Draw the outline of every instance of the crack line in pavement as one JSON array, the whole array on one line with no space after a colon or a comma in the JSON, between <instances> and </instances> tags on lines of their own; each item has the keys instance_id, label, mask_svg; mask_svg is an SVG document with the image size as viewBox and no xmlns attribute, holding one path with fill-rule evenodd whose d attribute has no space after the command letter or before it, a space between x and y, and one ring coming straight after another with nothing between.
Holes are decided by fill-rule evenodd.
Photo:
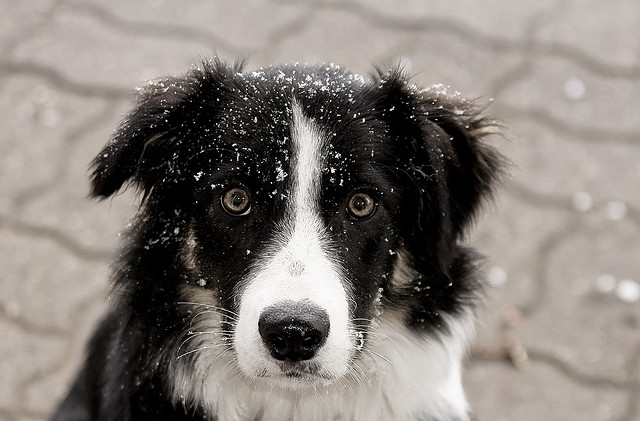
<instances>
[{"instance_id":1,"label":"crack line in pavement","mask_svg":"<svg viewBox=\"0 0 640 421\"><path fill-rule=\"evenodd\" d=\"M0 318L9 324L13 325L25 332L32 335L39 336L55 337L57 338L66 336L69 333L64 330L54 326L47 326L35 324L32 322L19 316L13 316L9 314L11 311L6 309L6 305L2 302L0 302Z\"/></svg>"},{"instance_id":2,"label":"crack line in pavement","mask_svg":"<svg viewBox=\"0 0 640 421\"><path fill-rule=\"evenodd\" d=\"M567 377L586 386L594 388L603 387L610 387L616 389L628 389L633 383L630 379L622 380L617 380L610 378L595 375L591 375L580 371L566 361L551 353L529 347L527 347L527 353L531 360L536 361L543 362L553 367L561 372Z\"/></svg>"},{"instance_id":3,"label":"crack line in pavement","mask_svg":"<svg viewBox=\"0 0 640 421\"><path fill-rule=\"evenodd\" d=\"M360 4L347 1L338 2L313 0L312 3L319 7L347 12L371 23L376 27L383 27L404 32L437 32L453 34L465 40L470 44L476 44L492 50L504 52L519 53L528 47L532 55L539 56L552 56L577 63L583 68L593 73L604 77L633 79L640 78L640 65L633 65L610 64L597 59L581 50L568 45L552 41L546 42L533 39L520 39L512 40L492 36L472 28L465 24L449 19L434 17L415 18L406 16L402 17L393 17L382 15L370 8L365 8ZM290 3L294 0L279 0L276 2Z\"/></svg>"},{"instance_id":4,"label":"crack line in pavement","mask_svg":"<svg viewBox=\"0 0 640 421\"><path fill-rule=\"evenodd\" d=\"M570 198L566 196L558 194L542 193L534 190L519 182L511 179L509 182L505 184L505 191L511 196L517 199L537 208L550 208L554 210L566 211L568 212L575 213L576 211Z\"/></svg>"},{"instance_id":5,"label":"crack line in pavement","mask_svg":"<svg viewBox=\"0 0 640 421\"><path fill-rule=\"evenodd\" d=\"M529 119L534 120L555 132L563 134L569 138L582 143L605 144L622 144L636 147L640 146L640 132L611 129L596 127L590 127L579 124L572 125L543 109L536 107L521 107L502 103L499 107L501 115L512 118Z\"/></svg>"},{"instance_id":6,"label":"crack line in pavement","mask_svg":"<svg viewBox=\"0 0 640 421\"><path fill-rule=\"evenodd\" d=\"M96 261L107 261L112 255L110 250L95 248L83 245L63 232L55 228L29 223L4 215L0 214L0 228L8 229L20 234L48 239L56 243L82 259Z\"/></svg>"},{"instance_id":7,"label":"crack line in pavement","mask_svg":"<svg viewBox=\"0 0 640 421\"><path fill-rule=\"evenodd\" d=\"M17 47L33 37L40 29L50 24L59 4L59 0L56 0L44 11L40 15L40 19L34 23L30 25L22 27L17 31L6 39L2 41L5 43L0 50L0 57L8 57ZM32 13L32 16L36 14L38 13Z\"/></svg>"},{"instance_id":8,"label":"crack line in pavement","mask_svg":"<svg viewBox=\"0 0 640 421\"><path fill-rule=\"evenodd\" d=\"M134 90L130 89L124 89L119 87L113 86L84 83L73 81L65 75L46 65L31 61L16 61L0 59L0 76L6 76L10 75L39 77L47 81L51 86L80 96L91 97L103 97L109 99L120 99L133 97Z\"/></svg>"},{"instance_id":9,"label":"crack line in pavement","mask_svg":"<svg viewBox=\"0 0 640 421\"><path fill-rule=\"evenodd\" d=\"M98 125L106 120L115 113L116 106L116 102L112 101L99 108L101 109L93 115L87 117L71 128L62 136L64 141L63 145L58 152L59 157L67 157L71 156L71 149L77 144L79 140L84 138L87 134L92 132ZM36 185L24 189L16 194L12 201L16 210L19 210L34 200L47 191L54 188L58 184L63 184L62 181L68 173L70 167L61 162L61 165L57 165L55 173L45 181Z\"/></svg>"},{"instance_id":10,"label":"crack line in pavement","mask_svg":"<svg viewBox=\"0 0 640 421\"><path fill-rule=\"evenodd\" d=\"M544 301L548 294L550 278L549 267L552 257L557 256L556 249L562 245L567 240L573 237L583 226L579 219L574 219L569 221L561 228L553 232L543 239L538 246L536 251L532 277L535 285L527 302L519 305L519 307L522 317L530 317L535 313L539 311Z\"/></svg>"},{"instance_id":11,"label":"crack line in pavement","mask_svg":"<svg viewBox=\"0 0 640 421\"><path fill-rule=\"evenodd\" d=\"M569 212L579 215L585 215L594 209L603 208L607 203L618 200L615 198L609 198L599 199L593 202L589 210L583 212L576 209L572 199L568 196L558 194L542 193L534 190L521 183L512 180L507 183L504 190L512 197L518 200L526 202L529 205L539 209L548 208ZM634 206L623 201L626 215L633 224L640 226L640 211Z\"/></svg>"},{"instance_id":12,"label":"crack line in pavement","mask_svg":"<svg viewBox=\"0 0 640 421\"><path fill-rule=\"evenodd\" d=\"M184 40L201 43L209 47L221 48L227 51L248 51L251 49L229 43L222 38L213 34L208 31L195 28L191 26L174 24L167 22L137 21L123 19L105 8L84 2L68 1L64 1L65 4L71 7L77 12L84 13L91 16L105 25L105 26L112 27L122 32L131 33L140 36L144 36L156 38L169 38L179 40Z\"/></svg>"},{"instance_id":13,"label":"crack line in pavement","mask_svg":"<svg viewBox=\"0 0 640 421\"><path fill-rule=\"evenodd\" d=\"M82 344L80 339L76 337L76 333L80 332L79 325L85 320L81 317L72 318L71 327L67 333L67 336L72 335L72 340L66 341L63 352L60 352L59 357L43 369L35 372L31 375L23 379L18 388L17 408L21 409L28 410L26 402L28 390L42 380L57 373L68 365L72 364L76 365L77 362L69 359L68 356L73 353L72 348L79 346L86 348L86 338L82 338ZM104 290L97 292L88 296L75 306L73 314L84 314L88 308L94 305L104 297Z\"/></svg>"}]
</instances>

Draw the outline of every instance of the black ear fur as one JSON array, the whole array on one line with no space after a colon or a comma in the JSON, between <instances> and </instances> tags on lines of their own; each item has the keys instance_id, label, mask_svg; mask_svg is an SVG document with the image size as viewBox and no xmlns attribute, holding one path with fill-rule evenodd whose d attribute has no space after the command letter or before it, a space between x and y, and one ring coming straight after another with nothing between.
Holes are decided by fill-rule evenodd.
<instances>
[{"instance_id":1,"label":"black ear fur","mask_svg":"<svg viewBox=\"0 0 640 421\"><path fill-rule=\"evenodd\" d=\"M91 196L104 199L116 193L128 182L135 184L146 196L167 171L172 171L172 156L175 156L176 149L182 142L189 141L188 137L199 116L187 105L191 102L202 101L212 106L216 102L214 96L222 93L216 91L224 81L240 70L243 64L238 63L232 68L216 58L212 61L203 63L183 77L167 78L151 82L146 86L140 89L137 104L131 113L124 118L112 139L94 159L91 165Z\"/></svg>"},{"instance_id":2,"label":"black ear fur","mask_svg":"<svg viewBox=\"0 0 640 421\"><path fill-rule=\"evenodd\" d=\"M414 233L413 244L409 245L414 259L435 259L445 272L452 259L459 241L473 220L483 200L490 198L503 173L505 159L493 148L483 141L484 136L500 133L500 124L484 115L484 109L473 101L464 99L457 94L450 94L441 86L423 90L409 84L407 78L399 68L379 77L380 86L386 90L385 101L390 111L390 131L400 138L397 142L403 145L409 163L406 169L416 190L417 221L413 221Z\"/></svg>"},{"instance_id":3,"label":"black ear fur","mask_svg":"<svg viewBox=\"0 0 640 421\"><path fill-rule=\"evenodd\" d=\"M437 91L424 91L420 98L421 105L418 109L422 111L421 126L427 150L436 153L430 160L440 163L437 167L444 170L443 178L446 183L447 199L444 217L449 221L454 238L459 239L474 220L482 202L492 197L495 188L499 183L504 171L505 159L491 146L483 141L486 136L500 133L499 123L483 114L484 109L472 101L442 93ZM429 144L429 140L434 140L434 145Z\"/></svg>"},{"instance_id":4,"label":"black ear fur","mask_svg":"<svg viewBox=\"0 0 640 421\"><path fill-rule=\"evenodd\" d=\"M91 165L92 172L91 197L106 198L116 193L126 183L132 179L142 189L146 191L150 186L147 185L152 172L159 169L163 164L157 153L150 153L166 146L173 141L170 123L172 114L187 95L185 89L176 80L165 79L152 82L140 90L137 104L134 110L124 118L111 140L94 159Z\"/></svg>"}]
</instances>

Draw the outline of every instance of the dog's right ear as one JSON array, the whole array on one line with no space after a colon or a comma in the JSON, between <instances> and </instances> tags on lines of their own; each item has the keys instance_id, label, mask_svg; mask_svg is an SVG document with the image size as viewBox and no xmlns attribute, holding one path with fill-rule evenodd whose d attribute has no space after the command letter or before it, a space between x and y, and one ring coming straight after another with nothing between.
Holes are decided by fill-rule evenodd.
<instances>
[{"instance_id":1,"label":"dog's right ear","mask_svg":"<svg viewBox=\"0 0 640 421\"><path fill-rule=\"evenodd\" d=\"M199 121L206 112L198 108L199 103L207 107L214 107L222 92L222 87L233 75L241 70L242 62L232 67L217 59L203 63L183 77L167 78L153 81L138 91L138 101L132 112L125 117L111 140L93 160L91 166L91 197L105 199L116 193L128 183L133 185L147 195L159 181L167 178L180 156L180 146L188 140L195 126L203 123Z\"/></svg>"}]
</instances>

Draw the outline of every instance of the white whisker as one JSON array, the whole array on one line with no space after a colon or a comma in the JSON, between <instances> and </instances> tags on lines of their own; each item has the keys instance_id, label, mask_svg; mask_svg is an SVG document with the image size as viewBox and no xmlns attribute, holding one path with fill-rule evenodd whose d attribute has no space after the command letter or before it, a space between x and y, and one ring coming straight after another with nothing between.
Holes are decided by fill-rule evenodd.
<instances>
[{"instance_id":1,"label":"white whisker","mask_svg":"<svg viewBox=\"0 0 640 421\"><path fill-rule=\"evenodd\" d=\"M197 348L186 352L182 354L178 355L176 359L180 359L188 355L202 351L207 349L211 349L221 347L225 345L221 344L217 344L215 345L209 345Z\"/></svg>"}]
</instances>

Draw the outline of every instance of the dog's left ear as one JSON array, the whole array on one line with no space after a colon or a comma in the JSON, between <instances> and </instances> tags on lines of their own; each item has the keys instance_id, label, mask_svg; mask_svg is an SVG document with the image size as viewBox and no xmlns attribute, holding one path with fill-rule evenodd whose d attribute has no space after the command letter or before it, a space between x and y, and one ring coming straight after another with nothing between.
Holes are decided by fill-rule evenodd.
<instances>
[{"instance_id":1,"label":"dog's left ear","mask_svg":"<svg viewBox=\"0 0 640 421\"><path fill-rule=\"evenodd\" d=\"M381 76L380 87L386 92L384 101L389 112L390 132L396 136L408 163L405 171L413 178L409 181L418 190L415 195L418 214L414 220L416 243L413 247L428 247L436 241L438 250L432 250L436 254L447 253L460 239L473 220L483 200L489 198L502 176L505 160L495 149L484 141L487 135L499 133L500 124L484 115L484 110L474 102L463 98L458 93L450 94L442 85L421 90L409 83L401 71L397 70Z\"/></svg>"}]
</instances>

